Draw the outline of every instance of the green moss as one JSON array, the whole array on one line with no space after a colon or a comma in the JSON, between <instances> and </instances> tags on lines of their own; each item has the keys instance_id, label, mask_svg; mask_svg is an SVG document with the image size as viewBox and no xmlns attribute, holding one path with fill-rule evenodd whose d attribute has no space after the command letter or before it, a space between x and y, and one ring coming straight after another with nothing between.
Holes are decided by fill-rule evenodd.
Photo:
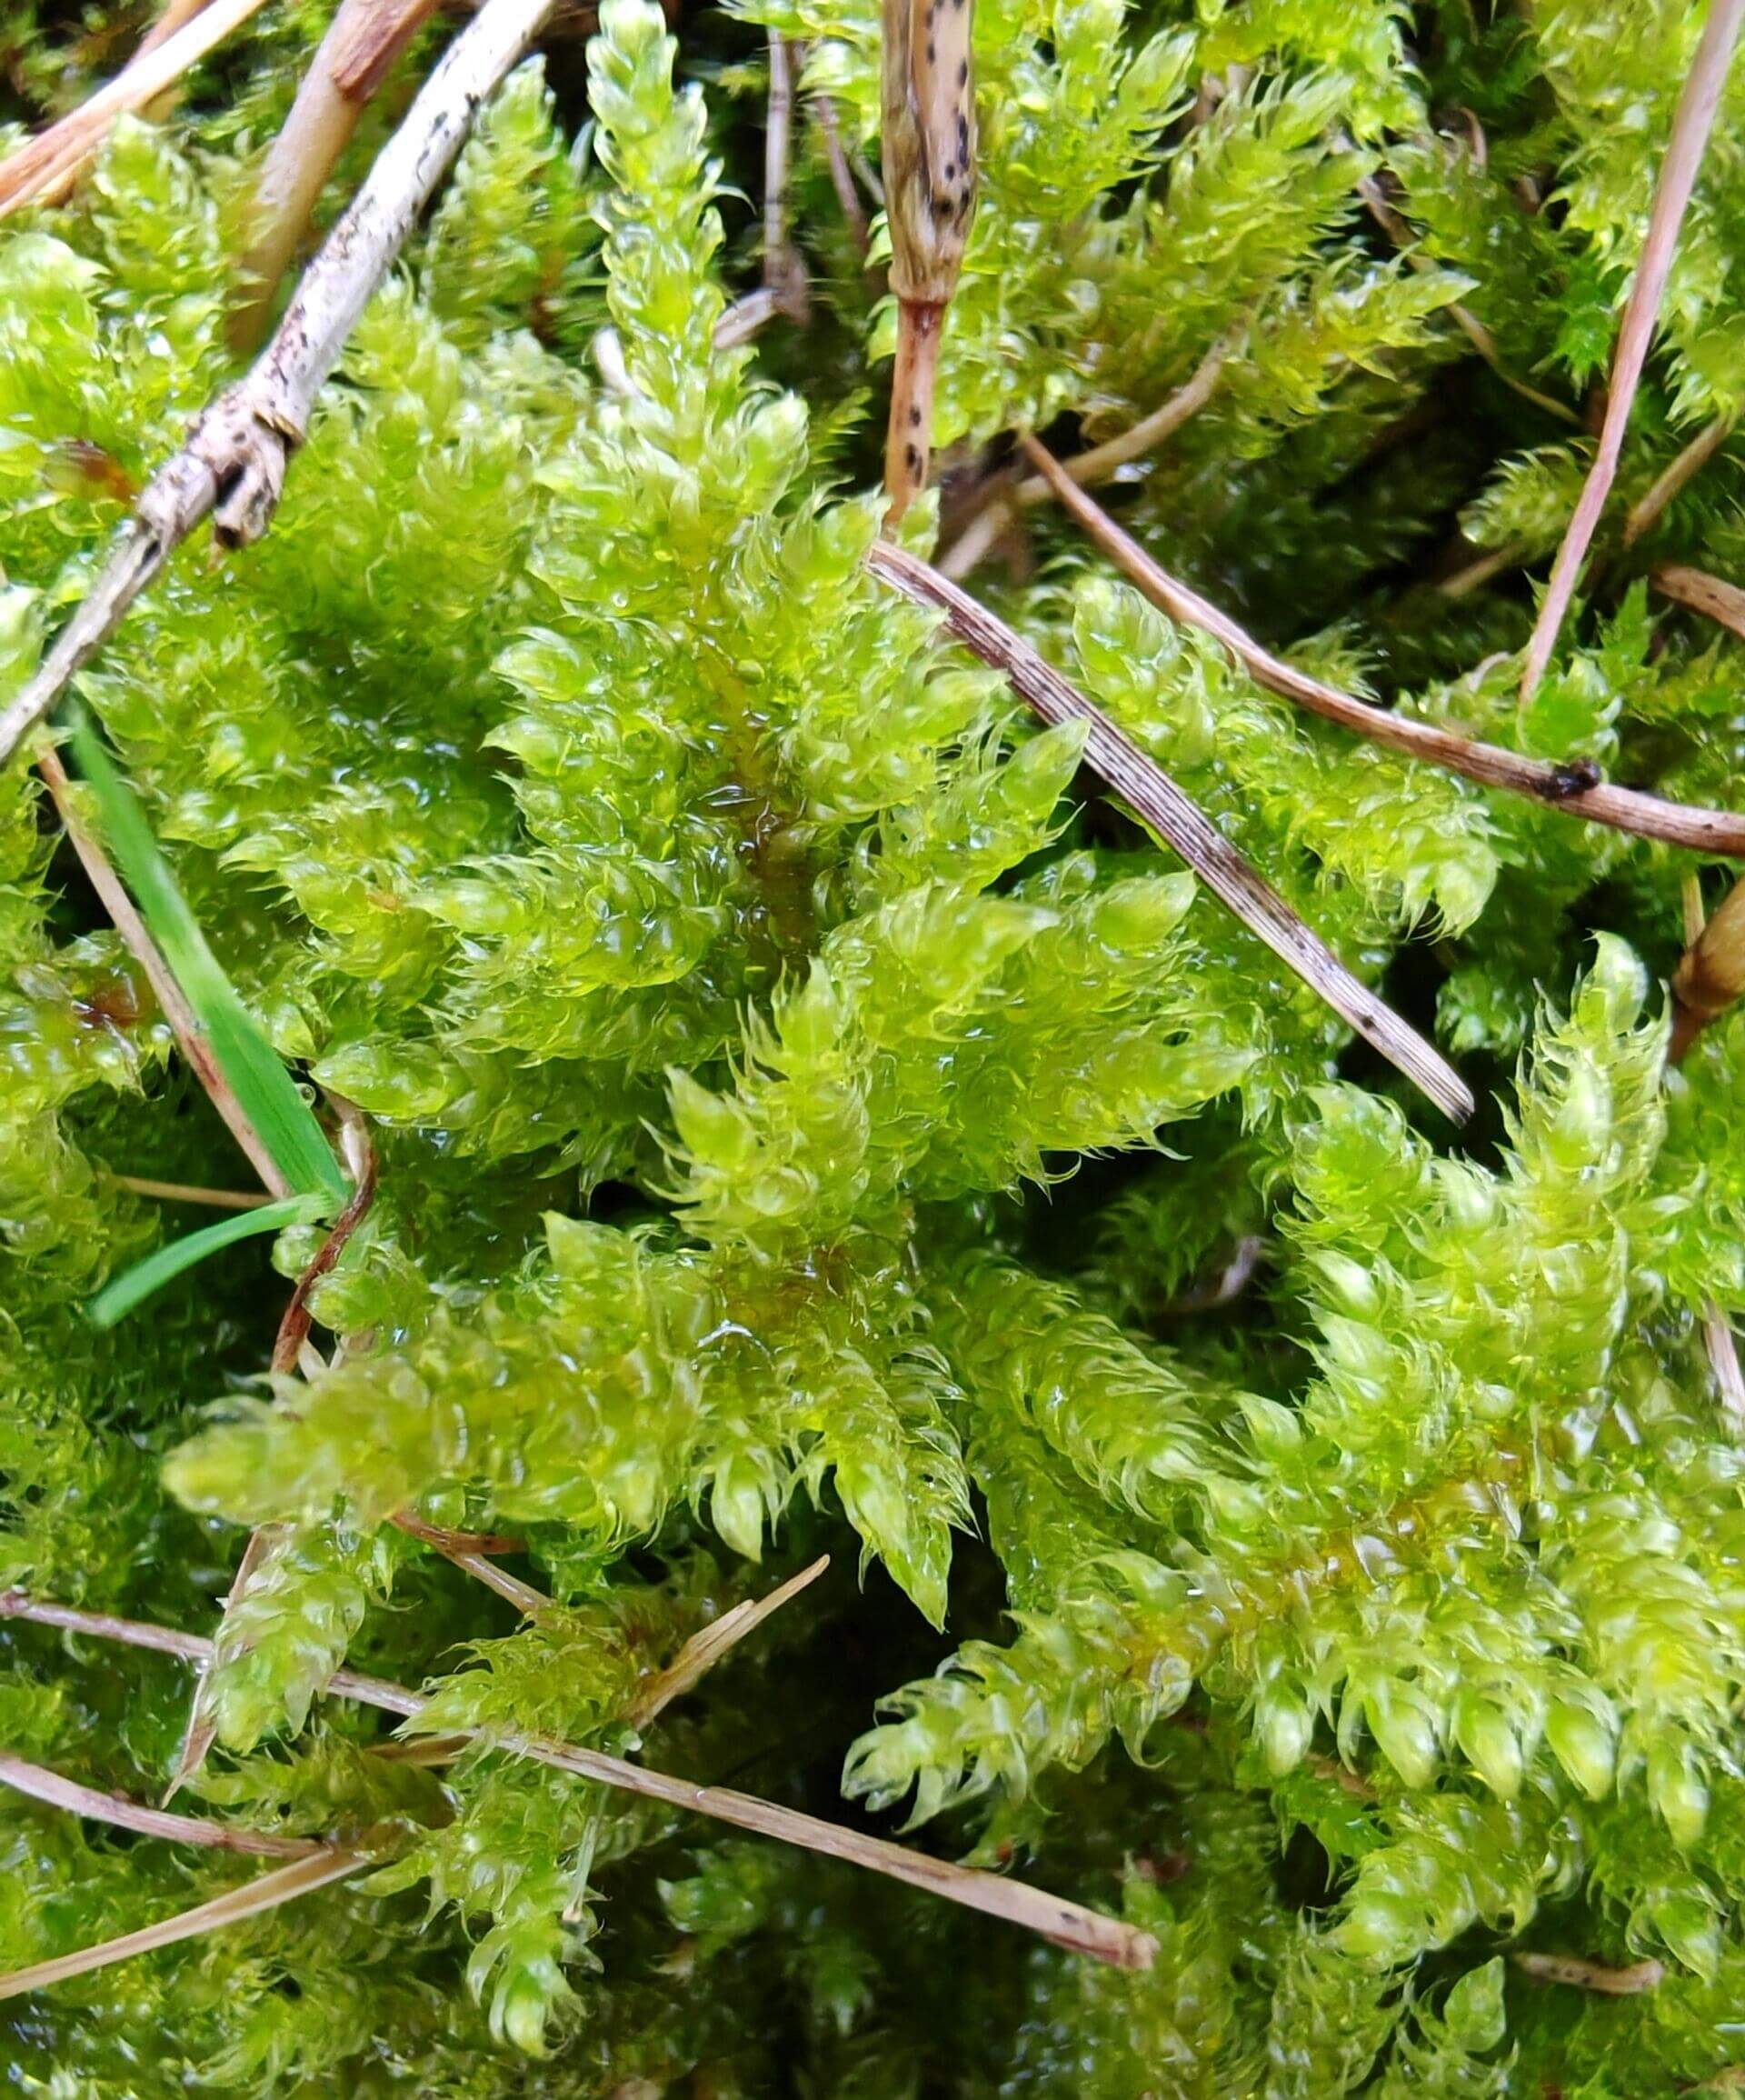
<instances>
[{"instance_id":1,"label":"green moss","mask_svg":"<svg viewBox=\"0 0 1745 2100\"><path fill-rule=\"evenodd\" d=\"M809 95L828 91L849 144L877 151L872 0L743 0L668 28L643 0L609 0L584 55L559 39L507 81L348 348L265 541L219 564L188 547L83 682L211 952L295 1083L358 1103L381 1157L378 1199L313 1297L321 1359L268 1375L278 1315L325 1225L228 1249L109 1332L80 1307L192 1219L113 1176L238 1189L249 1176L23 769L0 780L0 1583L218 1635L194 1809L282 1834L368 1835L375 1871L235 1928L0 2005L0 2057L21 2092L90 2095L1668 2095L1733 2076L1745 1940L1745 1464L1714 1386L1703 1321L1745 1309L1745 1018L1723 1019L1669 1077L1664 993L1695 859L1408 763L1300 715L1142 602L1052 509L1030 509L974 583L1193 795L1356 970L1458 1057L1487 1107L1452 1138L1083 773L1077 729L1048 730L865 571L891 320L843 233ZM954 531L964 465L1033 424L1070 452L1148 415L1222 347L1206 405L1105 493L1151 551L1304 665L1471 734L1695 801L1740 804L1739 653L1647 587L1660 559L1740 575L1739 445L1726 442L1638 545L1621 517L1707 420L1738 407L1740 89L1727 89L1587 589L1531 708L1517 708L1514 655L1591 452L1587 428L1698 20L1688 6L1541 0L1529 13L1320 0L1120 6L982 0L977 20L983 199L945 339L936 424ZM264 13L158 126L128 120L66 204L0 227L0 685L20 683L146 473L221 381L239 203L323 21L303 5ZM1130 1918L1159 1945L1148 1975L1106 1971L929 1897L553 1772L516 1749L551 1735L843 1820L866 1814ZM0 1747L145 1799L178 1767L194 1683L183 1665L0 1617ZM0 1796L0 1974L140 1925L234 1885L244 1867ZM755 279L764 30L806 43L793 197L814 318L717 354L718 320ZM8 22L7 117L34 123L103 70L109 14ZM652 1722L638 1697L691 1636L827 1548L837 1565ZM512 1535L505 1567L552 1598L532 1620L391 1520ZM1663 1965L1658 1988L1611 1999L1531 1980L1511 1953ZM400 1757L379 1715L326 1693L342 1667L427 1692ZM387 94L322 205L329 216L390 120ZM1439 585L1486 552L1509 558L1463 596ZM1363 208L1375 180L1406 223L1405 248ZM265 1526L251 1581L224 1606L250 1526ZM611 326L629 387L607 385L593 345Z\"/></svg>"}]
</instances>

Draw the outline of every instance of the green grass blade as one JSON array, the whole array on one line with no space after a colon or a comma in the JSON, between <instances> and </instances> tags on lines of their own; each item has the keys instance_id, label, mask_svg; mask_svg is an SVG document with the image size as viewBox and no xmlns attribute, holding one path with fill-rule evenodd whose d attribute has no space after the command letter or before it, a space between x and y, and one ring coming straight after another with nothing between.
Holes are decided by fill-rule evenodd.
<instances>
[{"instance_id":1,"label":"green grass blade","mask_svg":"<svg viewBox=\"0 0 1745 2100\"><path fill-rule=\"evenodd\" d=\"M165 1245L114 1279L85 1305L86 1315L98 1328L110 1328L179 1275L207 1256L254 1235L276 1231L288 1225L317 1222L331 1206L324 1193L320 1192L290 1197L227 1217Z\"/></svg>"},{"instance_id":2,"label":"green grass blade","mask_svg":"<svg viewBox=\"0 0 1745 2100\"><path fill-rule=\"evenodd\" d=\"M296 1191L320 1192L336 1205L349 1195L348 1184L309 1105L246 1009L213 954L151 832L145 812L82 708L69 711L74 755L96 805L103 837L208 1040L214 1056L242 1108L286 1180Z\"/></svg>"}]
</instances>

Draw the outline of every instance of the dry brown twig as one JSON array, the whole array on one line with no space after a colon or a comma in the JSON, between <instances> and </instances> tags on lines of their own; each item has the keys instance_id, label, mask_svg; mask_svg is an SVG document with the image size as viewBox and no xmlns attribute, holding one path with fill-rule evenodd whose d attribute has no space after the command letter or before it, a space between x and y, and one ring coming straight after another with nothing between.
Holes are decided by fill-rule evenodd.
<instances>
[{"instance_id":1,"label":"dry brown twig","mask_svg":"<svg viewBox=\"0 0 1745 2100\"><path fill-rule=\"evenodd\" d=\"M1223 367L1238 339L1234 333L1221 338L1209 349L1187 381L1161 405L1123 432L1058 465L1080 486L1096 485L1111 478L1122 467L1154 450L1207 405L1214 395ZM985 500L938 560L939 572L954 581L962 581L1003 534L1014 507L1032 508L1051 500L1054 491L1048 477L1038 474L1015 483L999 476Z\"/></svg>"},{"instance_id":2,"label":"dry brown twig","mask_svg":"<svg viewBox=\"0 0 1745 2100\"><path fill-rule=\"evenodd\" d=\"M223 1190L160 1180L151 1177L108 1172L105 1177L115 1185L144 1197L164 1201L186 1203L229 1211L243 1211L260 1207L271 1199L264 1194Z\"/></svg>"},{"instance_id":3,"label":"dry brown twig","mask_svg":"<svg viewBox=\"0 0 1745 2100\"><path fill-rule=\"evenodd\" d=\"M1685 607L1718 622L1740 639L1745 639L1745 591L1701 570L1683 565L1660 565L1650 571L1650 583L1664 595Z\"/></svg>"},{"instance_id":4,"label":"dry brown twig","mask_svg":"<svg viewBox=\"0 0 1745 2100\"><path fill-rule=\"evenodd\" d=\"M789 201L794 73L799 51L773 31L769 37L770 81L765 140L765 188L763 215L763 278L780 310L803 326L810 315L805 261L790 238Z\"/></svg>"},{"instance_id":5,"label":"dry brown twig","mask_svg":"<svg viewBox=\"0 0 1745 2100\"><path fill-rule=\"evenodd\" d=\"M946 313L958 281L976 205L976 126L971 42L973 0L883 0L882 36L882 145L886 211L892 247L891 287L898 301L898 330L885 455L888 525L898 522L927 484L939 347Z\"/></svg>"},{"instance_id":6,"label":"dry brown twig","mask_svg":"<svg viewBox=\"0 0 1745 2100\"><path fill-rule=\"evenodd\" d=\"M863 260L869 253L871 243L870 225L842 139L840 124L833 98L819 91L809 97L812 113L823 140L832 183L851 238Z\"/></svg>"},{"instance_id":7,"label":"dry brown twig","mask_svg":"<svg viewBox=\"0 0 1745 2100\"><path fill-rule=\"evenodd\" d=\"M1017 1881L957 1865L734 1791L684 1780L602 1753L543 1738L512 1735L490 1736L491 1745L604 1785L688 1811L877 1873L1026 1929L1075 1953L1128 1969L1149 1968L1157 1945L1150 1935L1105 1915ZM0 1618L15 1618L203 1663L210 1662L214 1644L197 1635L40 1600L13 1591L0 1594ZM412 1719L429 1704L421 1695L384 1681L342 1670L328 1682L327 1692Z\"/></svg>"},{"instance_id":8,"label":"dry brown twig","mask_svg":"<svg viewBox=\"0 0 1745 2100\"><path fill-rule=\"evenodd\" d=\"M166 13L165 20L178 20L178 26L155 40L148 35L126 68L76 109L24 144L0 164L0 219L27 206L61 202L98 149L117 115L144 109L259 10L266 0L212 0L181 19Z\"/></svg>"},{"instance_id":9,"label":"dry brown twig","mask_svg":"<svg viewBox=\"0 0 1745 2100\"><path fill-rule=\"evenodd\" d=\"M1710 919L1688 946L1673 976L1674 1017L1668 1055L1670 1064L1680 1063L1701 1031L1745 995L1745 880L1736 884Z\"/></svg>"},{"instance_id":10,"label":"dry brown twig","mask_svg":"<svg viewBox=\"0 0 1745 2100\"><path fill-rule=\"evenodd\" d=\"M1560 548L1524 657L1521 685L1521 705L1530 703L1547 668L1614 479L1631 409L1674 255L1678 235L1696 179L1745 13L1745 0L1712 0L1692 66L1681 92L1665 157L1660 171L1644 247L1631 285L1610 370L1605 413L1596 454Z\"/></svg>"},{"instance_id":11,"label":"dry brown twig","mask_svg":"<svg viewBox=\"0 0 1745 2100\"><path fill-rule=\"evenodd\" d=\"M1152 602L1173 620L1212 635L1265 688L1388 748L1623 832L1717 854L1745 857L1745 815L1693 807L1602 782L1590 761L1554 765L1469 738L1357 699L1271 655L1224 614L1165 571L1090 497L1033 437L1023 444L1065 507Z\"/></svg>"},{"instance_id":12,"label":"dry brown twig","mask_svg":"<svg viewBox=\"0 0 1745 2100\"><path fill-rule=\"evenodd\" d=\"M140 592L157 575L174 551L210 513L220 545L249 545L266 530L278 504L288 458L306 434L315 398L334 368L354 325L450 163L482 102L527 48L553 5L553 0L489 0L453 42L304 275L274 336L249 375L201 415L184 445L149 482L119 545L88 596L64 625L38 673L0 714L0 765L60 698L72 676L100 650ZM233 0L215 0L192 28L203 25Z\"/></svg>"},{"instance_id":13,"label":"dry brown twig","mask_svg":"<svg viewBox=\"0 0 1745 2100\"><path fill-rule=\"evenodd\" d=\"M244 294L229 317L228 333L232 350L246 353L262 336L277 289L310 223L323 190L355 130L358 121L414 34L433 11L437 0L343 0L303 77L292 109L261 165L248 214L248 244L239 266Z\"/></svg>"},{"instance_id":14,"label":"dry brown twig","mask_svg":"<svg viewBox=\"0 0 1745 2100\"><path fill-rule=\"evenodd\" d=\"M1579 426L1580 418L1574 409L1522 381L1507 368L1490 329L1463 303L1454 302L1445 309L1477 352L1501 382L1526 401L1566 423ZM1405 255L1411 265L1421 271L1435 265L1418 250L1416 231L1387 198L1379 182L1371 175L1360 177L1356 189L1371 215Z\"/></svg>"},{"instance_id":15,"label":"dry brown twig","mask_svg":"<svg viewBox=\"0 0 1745 2100\"><path fill-rule=\"evenodd\" d=\"M1020 695L1045 723L1086 722L1085 762L1186 862L1229 910L1353 1028L1453 1120L1463 1121L1474 1105L1464 1082L1437 1050L1355 977L1169 776L1025 641L929 565L894 545L881 541L866 556L872 574L913 602L942 611L951 632L983 661L1003 671Z\"/></svg>"},{"instance_id":16,"label":"dry brown twig","mask_svg":"<svg viewBox=\"0 0 1745 2100\"><path fill-rule=\"evenodd\" d=\"M1670 505L1721 447L1734 427L1734 417L1725 415L1711 421L1678 455L1628 514L1622 535L1623 545L1627 549L1650 530Z\"/></svg>"}]
</instances>

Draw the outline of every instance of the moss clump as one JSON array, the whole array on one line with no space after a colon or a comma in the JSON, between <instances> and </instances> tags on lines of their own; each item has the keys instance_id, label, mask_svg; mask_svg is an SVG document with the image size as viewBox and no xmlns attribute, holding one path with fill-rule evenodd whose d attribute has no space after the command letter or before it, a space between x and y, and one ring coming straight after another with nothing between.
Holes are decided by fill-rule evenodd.
<instances>
[{"instance_id":1,"label":"moss clump","mask_svg":"<svg viewBox=\"0 0 1745 2100\"><path fill-rule=\"evenodd\" d=\"M823 132L795 132L797 233L814 276L805 335L779 321L755 345L716 350L733 292L753 281L762 27L804 43L848 145L877 150L877 15L870 0L749 0L679 44L643 0L608 0L583 66L573 45L516 73L328 394L279 518L258 549L217 565L187 549L82 689L119 753L194 915L278 1055L360 1107L380 1151L380 1195L313 1300L323 1358L269 1378L285 1285L234 1247L109 1334L81 1309L165 1234L117 1175L236 1188L245 1170L18 768L0 775L0 1580L44 1596L203 1631L222 1628L200 1698L215 1741L186 1788L218 1818L293 1835L369 1832L374 1872L228 1930L0 2005L0 2055L21 2092L154 2100L191 2091L291 2095L1671 2095L1735 2076L1745 1986L1745 1455L1716 1392L1704 1321L1745 1305L1745 1020L1725 1017L1665 1072L1667 977L1695 859L1352 742L1261 690L1212 644L1152 612L1048 508L997 543L976 585L1216 816L1368 982L1434 1028L1492 1106L1457 1141L1082 772L1076 730L1038 731L1005 687L867 574L891 327L843 226ZM1738 805L1739 645L1649 591L1664 561L1745 568L1741 447L1725 439L1643 538L1624 545L1629 507L1707 424L1732 418L1745 235L1737 83L1723 102L1649 365L1600 560L1550 676L1516 709L1517 653L1592 445L1586 434L1699 19L1680 0L1539 0L1531 11L1319 0L1241 6L983 0L978 14L982 201L940 370L948 535L1010 433L1098 443L1158 407L1217 348L1207 404L1112 492L1122 522L1269 644L1349 687L1692 802ZM84 585L131 485L225 377L239 200L319 29L315 10L281 10L157 128L125 122L65 205L0 229L0 675L10 690ZM1103 1970L921 1895L642 1805L516 1754L544 1734L843 1818L906 1814L915 1841L1122 1912L1156 1937L1148 1974ZM0 1746L92 1784L154 1796L177 1766L194 1681L183 1665L0 1620ZM234 1885L245 1870L1 1795L0 1972L120 1934ZM827 1546L837 1567L654 1721L647 1682L691 1635ZM35 122L95 67L45 10L9 24L10 115ZM514 1535L527 1619L393 1519ZM428 1688L417 1756L382 1756L386 1724L325 1695L342 1665ZM1505 1958L1546 1954L1654 1983L1630 1996L1544 1982ZM277 1278L295 1277L324 1238L303 1224L278 1237ZM265 1527L251 1580L220 1610L250 1525ZM591 353L614 329L623 374L610 386Z\"/></svg>"}]
</instances>

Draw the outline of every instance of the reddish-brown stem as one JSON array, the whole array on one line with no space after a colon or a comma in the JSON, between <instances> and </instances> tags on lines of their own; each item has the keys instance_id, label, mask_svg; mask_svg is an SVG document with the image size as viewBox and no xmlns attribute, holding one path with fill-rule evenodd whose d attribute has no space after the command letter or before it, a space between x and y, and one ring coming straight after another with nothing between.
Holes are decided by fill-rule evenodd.
<instances>
[{"instance_id":1,"label":"reddish-brown stem","mask_svg":"<svg viewBox=\"0 0 1745 2100\"><path fill-rule=\"evenodd\" d=\"M1745 13L1745 0L1712 0L1693 65L1682 91L1654 196L1647 238L1629 295L1612 363L1604 416L1596 454L1556 558L1523 662L1521 694L1522 706L1531 701L1550 662L1618 467L1622 443L1672 261L1682 218L1690 197Z\"/></svg>"},{"instance_id":2,"label":"reddish-brown stem","mask_svg":"<svg viewBox=\"0 0 1745 2100\"><path fill-rule=\"evenodd\" d=\"M1156 1955L1156 1943L1149 1934L1096 1911L1015 1880L962 1866L733 1790L684 1780L602 1753L543 1738L512 1734L491 1735L493 1747L514 1753L606 1786L657 1801L867 1869L1021 1926L1073 1952L1126 1969L1149 1969ZM202 1662L210 1661L214 1644L196 1635L27 1597L12 1590L0 1595L0 1618L15 1617ZM327 1692L411 1719L423 1712L429 1701L403 1686L344 1670L328 1681Z\"/></svg>"},{"instance_id":3,"label":"reddish-brown stem","mask_svg":"<svg viewBox=\"0 0 1745 2100\"><path fill-rule=\"evenodd\" d=\"M525 1550L525 1541L510 1535L463 1531L433 1525L404 1511L392 1519L398 1530L444 1553L467 1553L484 1555L504 1555L518 1554Z\"/></svg>"},{"instance_id":4,"label":"reddish-brown stem","mask_svg":"<svg viewBox=\"0 0 1745 2100\"><path fill-rule=\"evenodd\" d=\"M364 1118L353 1105L330 1095L342 1120L354 1180L353 1193L320 1247L298 1280L277 1332L270 1366L274 1374L288 1375L296 1366L299 1352L309 1333L312 1318L308 1300L315 1285L333 1270L344 1248L373 1206L377 1186L377 1155Z\"/></svg>"},{"instance_id":5,"label":"reddish-brown stem","mask_svg":"<svg viewBox=\"0 0 1745 2100\"><path fill-rule=\"evenodd\" d=\"M949 631L985 662L1002 670L1032 709L1050 725L1076 720L1086 724L1085 762L1197 875L1239 920L1351 1026L1453 1120L1463 1121L1473 1106L1471 1092L1440 1053L1357 979L1240 854L1200 807L1109 718L1009 627L924 562L887 542L879 542L866 557L872 573L912 601L944 612Z\"/></svg>"},{"instance_id":6,"label":"reddish-brown stem","mask_svg":"<svg viewBox=\"0 0 1745 2100\"><path fill-rule=\"evenodd\" d=\"M886 525L894 527L926 486L930 464L935 382L945 302L902 299L898 310L898 332L885 457L885 490L890 500Z\"/></svg>"},{"instance_id":7,"label":"reddish-brown stem","mask_svg":"<svg viewBox=\"0 0 1745 2100\"><path fill-rule=\"evenodd\" d=\"M1712 853L1745 857L1745 815L1692 807L1601 782L1590 761L1551 765L1501 747L1472 740L1348 695L1269 653L1227 615L1167 572L1068 476L1036 439L1026 437L1023 443L1065 507L1147 596L1173 620L1212 635L1266 688L1380 745L1462 775L1487 786L1502 788L1618 830Z\"/></svg>"}]
</instances>

